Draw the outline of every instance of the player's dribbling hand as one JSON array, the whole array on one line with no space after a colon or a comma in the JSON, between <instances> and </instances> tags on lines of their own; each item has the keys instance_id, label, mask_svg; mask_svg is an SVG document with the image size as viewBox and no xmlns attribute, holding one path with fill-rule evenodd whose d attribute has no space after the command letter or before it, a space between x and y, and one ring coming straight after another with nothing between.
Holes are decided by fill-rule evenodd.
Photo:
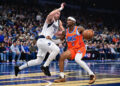
<instances>
[{"instance_id":1,"label":"player's dribbling hand","mask_svg":"<svg viewBox=\"0 0 120 86\"><path fill-rule=\"evenodd\" d=\"M65 2L61 4L61 6L64 10L64 6L67 4Z\"/></svg>"}]
</instances>

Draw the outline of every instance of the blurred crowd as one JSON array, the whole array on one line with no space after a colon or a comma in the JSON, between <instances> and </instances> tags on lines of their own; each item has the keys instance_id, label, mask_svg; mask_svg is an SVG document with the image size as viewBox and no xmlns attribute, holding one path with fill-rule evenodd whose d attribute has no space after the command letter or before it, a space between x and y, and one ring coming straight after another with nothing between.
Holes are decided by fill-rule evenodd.
<instances>
[{"instance_id":1,"label":"blurred crowd","mask_svg":"<svg viewBox=\"0 0 120 86\"><path fill-rule=\"evenodd\" d=\"M46 5L46 7L42 6L37 7L33 6L34 7L27 6L15 5L11 5L3 4L5 5L0 5L0 61L5 62L9 62L10 60L13 62L25 59L26 60L35 59L36 57L37 49L36 45L34 41L35 39L41 31L45 20L45 18L49 13L51 11L55 8L56 8L56 5ZM89 41L87 41L85 40L87 50L96 51L98 51L100 54L100 58L103 57L105 58L108 57L107 55L114 57L119 57L120 49L120 31L119 29L120 27L118 23L115 23L120 21L118 20L117 22L116 18L118 16L114 16L113 18L112 14L97 13L91 12L77 11L80 9L68 8L71 10L64 10L61 14L61 19L65 28L66 28L66 18L69 16L74 16L77 20L77 25L80 25L86 28L87 29L92 29L95 31L95 35L93 39ZM62 54L63 50L64 47L60 45L61 51ZM48 8L51 7L51 9Z\"/></svg>"}]
</instances>

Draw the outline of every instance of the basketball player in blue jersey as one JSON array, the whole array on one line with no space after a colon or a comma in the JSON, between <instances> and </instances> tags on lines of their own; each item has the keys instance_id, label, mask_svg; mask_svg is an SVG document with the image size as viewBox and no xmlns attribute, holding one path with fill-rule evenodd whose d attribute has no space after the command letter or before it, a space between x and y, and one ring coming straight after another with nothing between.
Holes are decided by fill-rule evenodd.
<instances>
[{"instance_id":1,"label":"basketball player in blue jersey","mask_svg":"<svg viewBox=\"0 0 120 86\"><path fill-rule=\"evenodd\" d=\"M49 14L46 19L45 23L44 23L42 31L37 41L38 52L37 53L37 59L28 61L28 62L20 66L15 66L15 75L17 76L19 72L25 68L32 66L38 65L42 63L45 57L47 52L49 52L50 53L46 61L42 67L41 68L41 69L44 73L45 75L50 76L51 76L49 69L49 65L55 58L59 53L60 49L59 48L55 43L56 41L56 43L60 43L61 42L60 39L56 40L52 40L52 37L55 36L53 35L57 33L59 28L60 28L61 31L64 31L64 28L63 28L61 20L59 20L60 14L60 13L64 8L65 3L62 3L60 8L54 10L50 13Z\"/></svg>"}]
</instances>

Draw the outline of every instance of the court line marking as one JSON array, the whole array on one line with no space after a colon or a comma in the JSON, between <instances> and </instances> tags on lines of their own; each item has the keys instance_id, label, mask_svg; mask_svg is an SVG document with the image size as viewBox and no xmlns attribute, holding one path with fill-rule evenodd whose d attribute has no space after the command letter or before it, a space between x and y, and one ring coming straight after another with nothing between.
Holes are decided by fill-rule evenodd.
<instances>
[{"instance_id":1,"label":"court line marking","mask_svg":"<svg viewBox=\"0 0 120 86\"><path fill-rule=\"evenodd\" d=\"M46 79L46 78L42 78L42 79L39 78L33 79L32 78L31 79L26 79L26 80L11 80L11 81L1 81L1 82L4 82L7 83L7 82L22 82L22 81L34 81L34 80L42 80L43 81L43 80L45 81L44 79ZM120 78L101 78L101 79L97 79L99 81L99 80L102 80L105 81L105 80L112 80L113 81L113 80L120 80ZM56 79L56 77L47 78L49 80L49 79ZM72 77L72 76L68 76L67 78ZM77 80L77 81L81 81L81 80ZM86 78L86 77L83 77ZM29 78L29 77L28 77ZM47 80L46 81L47 81Z\"/></svg>"},{"instance_id":2,"label":"court line marking","mask_svg":"<svg viewBox=\"0 0 120 86\"><path fill-rule=\"evenodd\" d=\"M43 72L39 72L41 73L34 73L22 74L18 74L18 76L17 77L14 75L4 75L0 76L0 79L5 79L5 76L7 78L21 78L30 76L30 77L38 75L41 76L45 76ZM59 71L58 73L56 72L51 72L52 75L59 75ZM65 74L73 73L75 72L65 72ZM47 75L46 77L48 77Z\"/></svg>"},{"instance_id":3,"label":"court line marking","mask_svg":"<svg viewBox=\"0 0 120 86\"><path fill-rule=\"evenodd\" d=\"M36 76L36 74L42 74L44 76L44 74L41 73L29 73L29 74L20 74L20 75L26 75L28 77L28 76L31 77L31 74L34 76ZM110 79L107 78L108 80L107 82L109 82L109 83L117 83L120 82L119 80L113 82L113 80L116 80L116 78L111 78L112 80L111 82ZM48 84L48 86L50 86L50 85L54 85L54 83L51 82L51 83L48 81L49 83L47 83ZM101 83L100 84L103 84L104 83L98 82L98 79L96 80L97 84ZM66 74L75 73L75 72L68 72ZM72 83L75 83L75 81L72 81L72 83L68 83L68 84L71 84L72 85ZM3 77L5 78L7 75L3 75ZM56 72L52 72L52 73L58 74ZM105 78L103 78L103 81L105 81ZM45 86L47 86L47 85L45 85L45 83L44 84L42 83L41 84L45 85ZM104 84L109 84L105 82ZM88 76L88 75L84 75L84 76ZM69 77L73 77L73 76L69 76ZM17 77L17 78L21 78L21 77ZM25 76L22 76L22 77L25 77ZM75 77L78 77L78 76L75 76ZM80 83L80 81L77 82ZM59 86L59 85L56 85L56 86ZM100 75L99 73L98 75ZM43 77L42 79L44 79ZM118 79L120 79L119 77ZM26 84L24 84L25 86ZM33 86L33 84L31 86ZM34 86L36 86L35 84ZM104 74L107 75L107 74ZM8 75L11 76L11 75ZM41 75L38 75L41 76ZM60 85L63 86L63 85ZM88 83L86 82L86 83ZM30 85L30 84L28 86ZM103 75L103 74L102 74ZM13 75L12 75L13 76ZM83 75L82 76L83 76ZM80 77L80 76L79 77ZM11 78L11 77L10 78ZM46 79L46 78L45 79ZM51 79L52 79L52 78ZM35 79L36 80L36 79ZM68 82L69 82L69 81ZM67 83L66 83L67 84ZM23 84L22 85L23 85ZM8 86L8 85L7 85ZM12 85L13 86L13 85ZM16 86L16 85L15 85ZM40 85L39 85L40 86ZM66 85L65 85L66 86ZM70 86L70 85L69 85Z\"/></svg>"},{"instance_id":4,"label":"court line marking","mask_svg":"<svg viewBox=\"0 0 120 86\"><path fill-rule=\"evenodd\" d=\"M88 84L88 81L90 80L82 80L80 81L70 81L59 83L53 83L51 84L53 86L77 86L80 85L78 86L82 85L84 86L85 85L89 85L91 84ZM105 81L105 79L103 79L103 81L97 79L95 83L91 85L93 85L102 84L107 84L116 83L120 83L120 80L114 80L113 82L113 79ZM42 85L49 86L51 85L50 84L49 85L44 85L49 83L31 83L33 84L24 84L10 85L6 85L9 86L24 86L22 85L31 86L44 86Z\"/></svg>"},{"instance_id":5,"label":"court line marking","mask_svg":"<svg viewBox=\"0 0 120 86\"><path fill-rule=\"evenodd\" d=\"M52 82L50 81L45 80L48 82L48 85L44 85L47 86L51 86L52 84Z\"/></svg>"}]
</instances>

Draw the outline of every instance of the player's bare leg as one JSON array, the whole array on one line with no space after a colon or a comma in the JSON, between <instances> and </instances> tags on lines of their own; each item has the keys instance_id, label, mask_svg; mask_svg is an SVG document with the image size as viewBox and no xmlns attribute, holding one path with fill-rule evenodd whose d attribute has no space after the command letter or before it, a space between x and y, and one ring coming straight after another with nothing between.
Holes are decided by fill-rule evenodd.
<instances>
[{"instance_id":1,"label":"player's bare leg","mask_svg":"<svg viewBox=\"0 0 120 86\"><path fill-rule=\"evenodd\" d=\"M60 78L56 80L53 81L57 83L61 82L65 82L66 81L64 73L64 60L71 57L71 52L68 50L62 54L59 61L60 74ZM83 68L89 73L90 77L89 84L93 84L95 82L96 78L95 74L92 72L85 62L80 59L82 59L82 55L81 54L77 54L75 58L75 61Z\"/></svg>"},{"instance_id":2,"label":"player's bare leg","mask_svg":"<svg viewBox=\"0 0 120 86\"><path fill-rule=\"evenodd\" d=\"M60 74L60 78L56 80L53 81L57 83L61 82L65 82L66 81L64 73L64 63L65 59L69 59L71 57L71 53L68 49L67 51L63 53L60 57L59 62Z\"/></svg>"}]
</instances>

